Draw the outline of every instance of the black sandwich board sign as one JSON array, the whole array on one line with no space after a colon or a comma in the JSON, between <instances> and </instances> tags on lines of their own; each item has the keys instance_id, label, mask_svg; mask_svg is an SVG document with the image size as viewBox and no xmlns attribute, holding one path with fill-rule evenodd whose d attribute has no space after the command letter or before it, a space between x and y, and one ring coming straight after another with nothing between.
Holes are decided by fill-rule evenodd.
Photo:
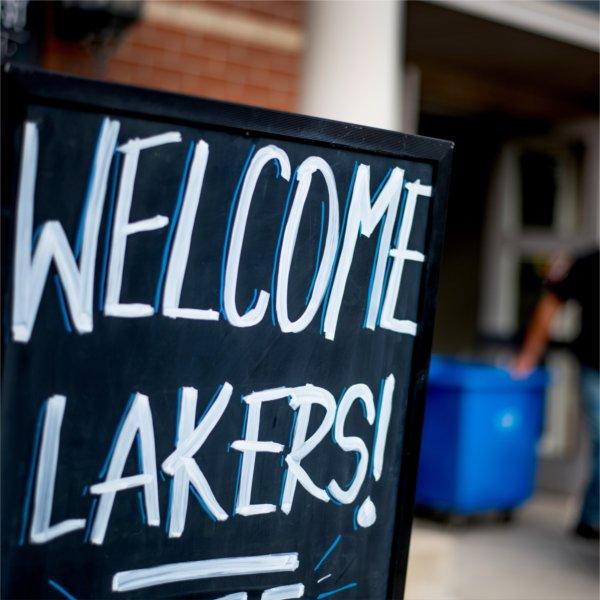
<instances>
[{"instance_id":1,"label":"black sandwich board sign","mask_svg":"<svg viewBox=\"0 0 600 600\"><path fill-rule=\"evenodd\" d=\"M330 121L5 66L3 81L3 191L2 597L9 598L226 598L230 600L306 598L381 599L403 595L417 461L452 147L451 143Z\"/></svg>"}]
</instances>

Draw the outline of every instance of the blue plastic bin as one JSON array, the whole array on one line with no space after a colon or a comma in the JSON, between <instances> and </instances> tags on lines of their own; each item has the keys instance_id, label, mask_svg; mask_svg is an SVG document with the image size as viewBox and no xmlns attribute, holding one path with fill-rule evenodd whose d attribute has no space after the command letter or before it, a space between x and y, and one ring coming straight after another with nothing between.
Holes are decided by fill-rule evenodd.
<instances>
[{"instance_id":1,"label":"blue plastic bin","mask_svg":"<svg viewBox=\"0 0 600 600\"><path fill-rule=\"evenodd\" d=\"M546 375L540 368L525 380L514 380L507 371L495 367L444 358L434 357L431 362L416 498L417 506L460 515L496 510L501 511L511 510L528 499L533 492L536 468L536 445L542 430Z\"/></svg>"}]
</instances>

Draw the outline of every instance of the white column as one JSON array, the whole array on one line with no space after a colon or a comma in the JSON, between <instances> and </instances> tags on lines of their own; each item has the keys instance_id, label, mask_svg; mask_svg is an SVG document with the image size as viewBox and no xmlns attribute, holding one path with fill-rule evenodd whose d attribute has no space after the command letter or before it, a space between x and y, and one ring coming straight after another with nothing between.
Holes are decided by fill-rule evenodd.
<instances>
[{"instance_id":1,"label":"white column","mask_svg":"<svg viewBox=\"0 0 600 600\"><path fill-rule=\"evenodd\" d=\"M400 129L402 112L401 103L401 90L403 66L404 33L403 22L404 4L396 0L367 1L324 0L309 2L306 33L303 82L301 98L301 112L311 115L395 130Z\"/></svg>"}]
</instances>

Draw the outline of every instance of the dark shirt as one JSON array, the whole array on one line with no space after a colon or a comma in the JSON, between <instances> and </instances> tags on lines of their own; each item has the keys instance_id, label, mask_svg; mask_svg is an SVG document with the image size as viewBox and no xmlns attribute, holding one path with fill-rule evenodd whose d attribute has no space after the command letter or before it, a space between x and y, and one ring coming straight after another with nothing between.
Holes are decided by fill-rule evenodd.
<instances>
[{"instance_id":1,"label":"dark shirt","mask_svg":"<svg viewBox=\"0 0 600 600\"><path fill-rule=\"evenodd\" d=\"M600 337L599 318L599 252L597 251L581 256L575 260L566 273L561 277L546 282L546 287L562 301L571 300L577 301L581 307L581 331L572 344L573 350L579 359L582 365L599 370L599 341Z\"/></svg>"}]
</instances>

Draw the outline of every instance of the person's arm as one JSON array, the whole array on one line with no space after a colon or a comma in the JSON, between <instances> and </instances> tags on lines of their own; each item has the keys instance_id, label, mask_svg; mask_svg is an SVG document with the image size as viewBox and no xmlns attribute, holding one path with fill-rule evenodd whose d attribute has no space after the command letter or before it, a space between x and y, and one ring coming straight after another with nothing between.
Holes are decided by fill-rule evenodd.
<instances>
[{"instance_id":1,"label":"person's arm","mask_svg":"<svg viewBox=\"0 0 600 600\"><path fill-rule=\"evenodd\" d=\"M540 300L536 308L523 345L512 367L511 371L515 377L526 377L538 364L547 346L552 322L556 314L564 302L558 296L548 291Z\"/></svg>"}]
</instances>

